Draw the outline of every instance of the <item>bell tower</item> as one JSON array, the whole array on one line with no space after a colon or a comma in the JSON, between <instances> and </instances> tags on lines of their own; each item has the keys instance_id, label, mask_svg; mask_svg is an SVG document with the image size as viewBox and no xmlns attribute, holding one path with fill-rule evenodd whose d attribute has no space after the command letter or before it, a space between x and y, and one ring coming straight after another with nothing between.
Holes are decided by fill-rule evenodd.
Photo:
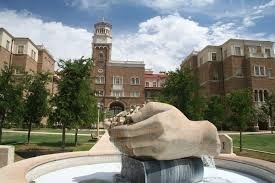
<instances>
[{"instance_id":1,"label":"bell tower","mask_svg":"<svg viewBox=\"0 0 275 183\"><path fill-rule=\"evenodd\" d=\"M105 106L105 96L109 96L111 94L107 93L107 86L108 81L107 71L108 63L111 59L112 41L112 26L111 24L104 21L104 18L102 21L95 24L94 27L94 33L92 41L92 57L94 64L94 66L92 70L93 82L92 82L94 85L93 89L95 90L95 95L97 98L99 103L100 103Z\"/></svg>"},{"instance_id":2,"label":"bell tower","mask_svg":"<svg viewBox=\"0 0 275 183\"><path fill-rule=\"evenodd\" d=\"M112 40L112 25L104 21L104 18L103 21L99 22L94 25L95 30L94 31L93 39L92 43L93 53L92 59L93 57L95 64L99 63L100 62L109 62L110 58L111 58Z\"/></svg>"}]
</instances>

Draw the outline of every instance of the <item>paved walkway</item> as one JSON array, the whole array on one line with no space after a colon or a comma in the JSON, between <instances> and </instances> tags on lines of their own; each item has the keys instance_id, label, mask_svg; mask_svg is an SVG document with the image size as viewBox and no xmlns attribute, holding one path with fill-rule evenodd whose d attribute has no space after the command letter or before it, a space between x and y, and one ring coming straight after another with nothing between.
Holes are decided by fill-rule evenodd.
<instances>
[{"instance_id":1,"label":"paved walkway","mask_svg":"<svg viewBox=\"0 0 275 183\"><path fill-rule=\"evenodd\" d=\"M243 135L260 134L271 134L271 131L260 131L256 132L242 132ZM229 131L231 132L224 131L220 131L217 133L222 134L235 135L239 135L239 132L233 132Z\"/></svg>"},{"instance_id":2,"label":"paved walkway","mask_svg":"<svg viewBox=\"0 0 275 183\"><path fill-rule=\"evenodd\" d=\"M48 135L62 135L62 133L60 132L39 132L33 131L35 132L31 132L31 134L35 134ZM21 131L7 130L3 130L3 132L12 133L17 133L26 134L29 132L27 131ZM91 136L91 134L84 134L78 133L79 136ZM75 135L74 133L70 133L66 132L66 135L74 136ZM96 130L94 131L90 131L92 132L96 132ZM103 131L105 130L100 130L100 132Z\"/></svg>"}]
</instances>

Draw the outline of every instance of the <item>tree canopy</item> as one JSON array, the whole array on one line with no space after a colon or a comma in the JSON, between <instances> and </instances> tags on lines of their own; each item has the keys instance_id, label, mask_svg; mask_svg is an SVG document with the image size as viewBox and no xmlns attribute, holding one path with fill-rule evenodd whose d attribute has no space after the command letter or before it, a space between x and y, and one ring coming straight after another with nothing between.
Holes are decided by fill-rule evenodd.
<instances>
[{"instance_id":1,"label":"tree canopy","mask_svg":"<svg viewBox=\"0 0 275 183\"><path fill-rule=\"evenodd\" d=\"M90 85L90 73L92 65L92 59L86 59L82 58L78 60L60 60L59 65L61 69L59 73L60 79L58 82L58 93L53 97L52 102L52 111L50 115L49 120L52 124L61 125L63 130L62 131L62 146L65 147L65 128L77 128L84 123L91 123L96 117L96 103Z\"/></svg>"},{"instance_id":2,"label":"tree canopy","mask_svg":"<svg viewBox=\"0 0 275 183\"><path fill-rule=\"evenodd\" d=\"M6 121L19 122L22 118L22 108L23 110L22 103L23 105L22 98L22 93L24 86L22 81L13 76L14 69L12 66L6 65L5 65L3 69L0 72L0 144L2 140L2 128L4 124Z\"/></svg>"},{"instance_id":3,"label":"tree canopy","mask_svg":"<svg viewBox=\"0 0 275 183\"><path fill-rule=\"evenodd\" d=\"M159 98L160 101L169 103L175 106L183 112L190 119L195 120L199 120L203 119L205 107L206 107L204 99L198 95L198 90L199 88L197 83L197 79L194 75L191 70L187 69L182 70L178 69L177 70L173 72L174 71L169 72L168 77L164 85L164 87Z\"/></svg>"}]
</instances>

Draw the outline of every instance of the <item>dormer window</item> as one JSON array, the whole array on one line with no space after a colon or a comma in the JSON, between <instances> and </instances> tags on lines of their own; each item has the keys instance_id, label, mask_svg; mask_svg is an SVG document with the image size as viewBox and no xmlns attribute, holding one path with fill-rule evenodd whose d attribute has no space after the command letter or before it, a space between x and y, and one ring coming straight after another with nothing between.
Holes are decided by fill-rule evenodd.
<instances>
[{"instance_id":1,"label":"dormer window","mask_svg":"<svg viewBox=\"0 0 275 183\"><path fill-rule=\"evenodd\" d=\"M235 51L235 55L240 56L241 56L241 47L240 46L236 46L234 47Z\"/></svg>"},{"instance_id":2,"label":"dormer window","mask_svg":"<svg viewBox=\"0 0 275 183\"><path fill-rule=\"evenodd\" d=\"M6 49L9 50L10 46L10 41L7 40L6 43Z\"/></svg>"},{"instance_id":3,"label":"dormer window","mask_svg":"<svg viewBox=\"0 0 275 183\"><path fill-rule=\"evenodd\" d=\"M269 48L265 48L265 54L267 57L271 57L271 49Z\"/></svg>"},{"instance_id":4,"label":"dormer window","mask_svg":"<svg viewBox=\"0 0 275 183\"><path fill-rule=\"evenodd\" d=\"M217 56L216 52L212 52L211 55L211 59L212 61L216 61L217 60Z\"/></svg>"},{"instance_id":5,"label":"dormer window","mask_svg":"<svg viewBox=\"0 0 275 183\"><path fill-rule=\"evenodd\" d=\"M18 45L17 50L17 54L23 54L24 52L24 45Z\"/></svg>"}]
</instances>

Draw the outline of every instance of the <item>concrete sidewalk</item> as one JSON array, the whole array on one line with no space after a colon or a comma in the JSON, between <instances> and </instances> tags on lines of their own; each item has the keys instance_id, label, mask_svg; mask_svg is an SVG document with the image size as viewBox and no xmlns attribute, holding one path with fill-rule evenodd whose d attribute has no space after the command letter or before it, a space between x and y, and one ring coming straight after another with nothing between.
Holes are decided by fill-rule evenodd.
<instances>
[{"instance_id":1,"label":"concrete sidewalk","mask_svg":"<svg viewBox=\"0 0 275 183\"><path fill-rule=\"evenodd\" d=\"M62 133L60 132L37 132L33 131L35 132L31 132L31 134L35 134L48 135L62 135ZM3 132L10 133L17 133L26 134L29 132L27 131L21 131L7 130L3 130ZM91 136L91 134L84 134L78 133L79 136ZM66 131L66 135L74 136L76 134L72 133L67 133ZM100 132L104 132L106 130L100 130ZM95 131L90 131L93 132L97 132Z\"/></svg>"},{"instance_id":2,"label":"concrete sidewalk","mask_svg":"<svg viewBox=\"0 0 275 183\"><path fill-rule=\"evenodd\" d=\"M242 132L243 135L247 135L258 134L271 134L271 131L259 131L257 132ZM239 135L239 132L235 131L237 132L227 131L229 132L225 131L220 131L217 133L222 134L235 135ZM275 132L274 133L275 135Z\"/></svg>"}]
</instances>

